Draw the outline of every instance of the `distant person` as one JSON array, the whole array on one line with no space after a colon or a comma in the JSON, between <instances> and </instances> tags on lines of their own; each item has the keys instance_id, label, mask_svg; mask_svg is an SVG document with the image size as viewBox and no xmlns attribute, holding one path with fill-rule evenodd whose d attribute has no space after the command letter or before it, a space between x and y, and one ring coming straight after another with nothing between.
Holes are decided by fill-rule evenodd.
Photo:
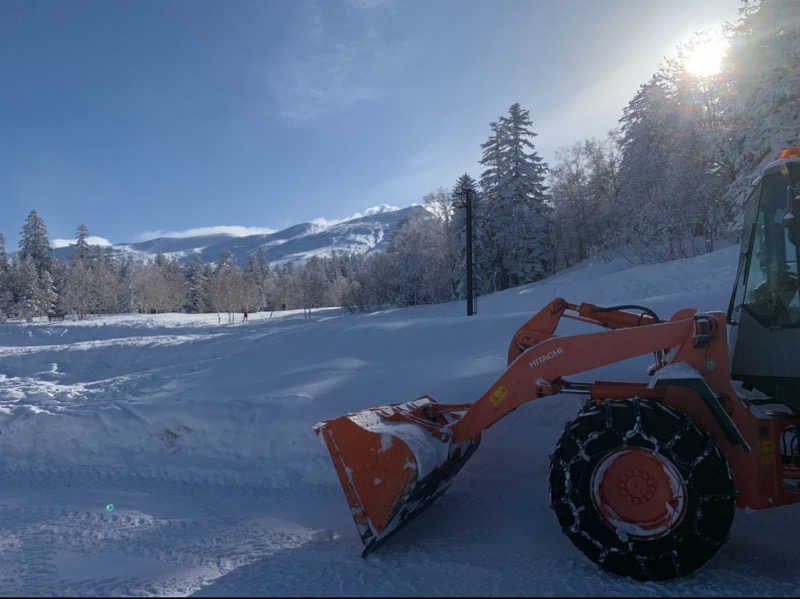
<instances>
[{"instance_id":1,"label":"distant person","mask_svg":"<svg viewBox=\"0 0 800 599\"><path fill-rule=\"evenodd\" d=\"M245 310L243 313L243 321L247 321L248 317L248 312Z\"/></svg>"}]
</instances>

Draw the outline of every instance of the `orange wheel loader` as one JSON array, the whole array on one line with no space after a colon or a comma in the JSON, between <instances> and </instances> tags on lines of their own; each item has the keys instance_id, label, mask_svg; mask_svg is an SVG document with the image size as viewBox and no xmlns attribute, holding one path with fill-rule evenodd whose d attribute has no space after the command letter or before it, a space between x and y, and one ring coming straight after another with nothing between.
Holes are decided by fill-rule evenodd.
<instances>
[{"instance_id":1,"label":"orange wheel loader","mask_svg":"<svg viewBox=\"0 0 800 599\"><path fill-rule=\"evenodd\" d=\"M526 402L557 393L585 393L586 404L566 427L550 459L550 502L563 531L584 554L607 571L648 581L688 575L712 557L727 538L736 508L764 509L800 502L800 287L797 280L800 257L800 147L788 149L760 171L748 201L738 271L727 314L683 309L664 321L646 307L578 305L557 298L517 330L509 346L507 370L476 403L444 406L425 396L407 403L377 407L319 423L315 428L328 448L367 554L442 493L479 445L481 432ZM577 382L563 378L650 352L656 356L645 383ZM606 328L593 334L555 336L555 331L562 316Z\"/></svg>"}]
</instances>

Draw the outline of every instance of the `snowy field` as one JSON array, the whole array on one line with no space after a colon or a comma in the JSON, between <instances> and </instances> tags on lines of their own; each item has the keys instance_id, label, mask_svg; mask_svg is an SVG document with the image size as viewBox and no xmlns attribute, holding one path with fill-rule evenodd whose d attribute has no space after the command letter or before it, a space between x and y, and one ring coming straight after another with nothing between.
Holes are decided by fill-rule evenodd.
<instances>
[{"instance_id":1,"label":"snowy field","mask_svg":"<svg viewBox=\"0 0 800 599\"><path fill-rule=\"evenodd\" d=\"M0 595L248 596L253 595L800 595L800 573L796 554L800 537L800 505L757 513L737 512L730 540L706 566L686 579L663 583L641 583L603 573L564 537L547 502L547 461L565 422L578 410L581 398L559 395L527 404L486 432L481 447L445 495L367 559L360 558L361 544L329 457L311 429L317 421L375 405L406 401L427 393L445 404L476 401L503 371L508 344L517 327L554 297L600 304L636 303L650 306L663 318L684 307L725 311L736 271L735 246L701 257L653 266L629 266L622 262L588 262L539 283L480 298L476 317L466 318L463 302L353 315L336 308L317 310L309 321L299 312L252 314L248 323L219 324L216 315L127 315L54 323L5 323L0 330ZM643 380L649 356L571 378ZM573 322L559 333L582 332L585 325Z\"/></svg>"}]
</instances>

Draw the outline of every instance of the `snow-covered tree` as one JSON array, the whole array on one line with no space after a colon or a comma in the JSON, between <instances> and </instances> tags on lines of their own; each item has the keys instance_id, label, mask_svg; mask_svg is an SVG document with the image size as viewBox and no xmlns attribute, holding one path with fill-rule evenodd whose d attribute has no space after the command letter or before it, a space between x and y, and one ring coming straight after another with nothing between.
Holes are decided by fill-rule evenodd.
<instances>
[{"instance_id":1,"label":"snow-covered tree","mask_svg":"<svg viewBox=\"0 0 800 599\"><path fill-rule=\"evenodd\" d=\"M58 302L58 295L53 277L48 270L43 270L40 276L38 291L39 293L38 306L39 310L42 315L52 314L55 310Z\"/></svg>"},{"instance_id":2,"label":"snow-covered tree","mask_svg":"<svg viewBox=\"0 0 800 599\"><path fill-rule=\"evenodd\" d=\"M89 267L85 265L82 261L76 260L70 265L63 288L61 300L61 305L65 312L70 314L74 314L80 319L84 318L91 310L92 303L90 274Z\"/></svg>"},{"instance_id":3,"label":"snow-covered tree","mask_svg":"<svg viewBox=\"0 0 800 599\"><path fill-rule=\"evenodd\" d=\"M108 264L107 262L97 259L89 269L90 301L90 309L92 313L111 313L115 311L118 303L120 280L112 265Z\"/></svg>"},{"instance_id":4,"label":"snow-covered tree","mask_svg":"<svg viewBox=\"0 0 800 599\"><path fill-rule=\"evenodd\" d=\"M200 313L210 310L210 304L208 288L209 281L206 270L206 266L198 256L193 256L195 257L184 266L184 274L187 284L187 289L184 310L189 313Z\"/></svg>"},{"instance_id":5,"label":"snow-covered tree","mask_svg":"<svg viewBox=\"0 0 800 599\"><path fill-rule=\"evenodd\" d=\"M68 274L68 264L65 260L59 259L54 259L52 260L50 273L52 277L57 299L53 311L57 313L66 313L63 304L64 291Z\"/></svg>"},{"instance_id":6,"label":"snow-covered tree","mask_svg":"<svg viewBox=\"0 0 800 599\"><path fill-rule=\"evenodd\" d=\"M7 255L5 245L5 239L2 233L0 233L0 319L4 320L7 316L13 304L13 295L10 262Z\"/></svg>"},{"instance_id":7,"label":"snow-covered tree","mask_svg":"<svg viewBox=\"0 0 800 599\"><path fill-rule=\"evenodd\" d=\"M452 270L451 249L447 232L447 223L433 214L425 213L408 219L397 228L392 237L388 256L391 260L393 277L390 291L393 303L401 305L415 305L423 303L435 303L453 299L451 280L454 274Z\"/></svg>"},{"instance_id":8,"label":"snow-covered tree","mask_svg":"<svg viewBox=\"0 0 800 599\"><path fill-rule=\"evenodd\" d=\"M252 285L256 293L257 299L257 308L260 309L265 307L272 302L270 296L272 292L270 282L271 276L269 264L264 247L260 246L256 251L248 256L248 263L245 271L245 275Z\"/></svg>"},{"instance_id":9,"label":"snow-covered tree","mask_svg":"<svg viewBox=\"0 0 800 599\"><path fill-rule=\"evenodd\" d=\"M187 284L186 279L178 262L174 259L165 259L160 268L165 284L165 296L166 304L164 310L170 312L178 312L184 304L186 298Z\"/></svg>"},{"instance_id":10,"label":"snow-covered tree","mask_svg":"<svg viewBox=\"0 0 800 599\"><path fill-rule=\"evenodd\" d=\"M504 167L498 186L499 193L510 202L524 201L533 203L544 202L547 189L545 182L547 171L547 166L535 150L533 139L537 134L533 131L529 111L521 108L518 102L509 107L509 115L500 117L501 128L504 134L504 143L501 147Z\"/></svg>"},{"instance_id":11,"label":"snow-covered tree","mask_svg":"<svg viewBox=\"0 0 800 599\"><path fill-rule=\"evenodd\" d=\"M91 253L91 249L87 241L88 234L88 229L85 224L82 224L78 227L75 251L73 255L73 260L80 260L85 263L89 260Z\"/></svg>"},{"instance_id":12,"label":"snow-covered tree","mask_svg":"<svg viewBox=\"0 0 800 599\"><path fill-rule=\"evenodd\" d=\"M119 269L119 290L117 300L117 313L126 313L135 312L137 304L136 299L136 278L135 273L136 269L132 256L122 260Z\"/></svg>"},{"instance_id":13,"label":"snow-covered tree","mask_svg":"<svg viewBox=\"0 0 800 599\"><path fill-rule=\"evenodd\" d=\"M593 208L595 203L595 198L589 188L589 171L583 146L579 143L567 149L556 153L557 163L550 171L551 187L555 205L555 214L554 225L558 264L567 267L588 257L592 247L595 212Z\"/></svg>"},{"instance_id":14,"label":"snow-covered tree","mask_svg":"<svg viewBox=\"0 0 800 599\"><path fill-rule=\"evenodd\" d=\"M0 272L4 272L8 271L10 265L8 256L5 245L5 239L4 235L0 232Z\"/></svg>"},{"instance_id":15,"label":"snow-covered tree","mask_svg":"<svg viewBox=\"0 0 800 599\"><path fill-rule=\"evenodd\" d=\"M439 280L435 285L441 289L433 293L440 301L448 301L459 297L459 283L464 275L460 267L463 253L457 245L456 238L458 230L455 223L456 203L456 198L444 188L439 188L435 192L427 194L423 197L423 205L433 214L437 217L440 231L437 237L437 253L440 266L438 274ZM474 189L474 181L470 182Z\"/></svg>"},{"instance_id":16,"label":"snow-covered tree","mask_svg":"<svg viewBox=\"0 0 800 599\"><path fill-rule=\"evenodd\" d=\"M17 299L17 313L24 318L30 321L33 317L37 316L43 311L42 298L36 266L33 256L29 254L18 260L18 277L19 293Z\"/></svg>"},{"instance_id":17,"label":"snow-covered tree","mask_svg":"<svg viewBox=\"0 0 800 599\"><path fill-rule=\"evenodd\" d=\"M221 254L219 258L217 259L215 269L216 267L216 272L221 272L227 268L238 267L235 255L228 249L226 248Z\"/></svg>"},{"instance_id":18,"label":"snow-covered tree","mask_svg":"<svg viewBox=\"0 0 800 599\"><path fill-rule=\"evenodd\" d=\"M136 289L135 293L137 306L137 311L145 313L156 313L178 311L183 301L182 295L175 306L175 296L170 289L170 285L162 269L155 264L149 264L136 271Z\"/></svg>"},{"instance_id":19,"label":"snow-covered tree","mask_svg":"<svg viewBox=\"0 0 800 599\"><path fill-rule=\"evenodd\" d=\"M614 132L604 141L588 139L557 152L557 162L549 173L554 209L553 227L554 259L558 268L567 267L612 245L617 221L619 187L618 183L619 153Z\"/></svg>"},{"instance_id":20,"label":"snow-covered tree","mask_svg":"<svg viewBox=\"0 0 800 599\"><path fill-rule=\"evenodd\" d=\"M50 246L46 225L35 209L31 210L22 229L19 244L20 249L19 254L22 259L29 257L33 260L35 266L38 272L44 269L49 270L52 253Z\"/></svg>"},{"instance_id":21,"label":"snow-covered tree","mask_svg":"<svg viewBox=\"0 0 800 599\"><path fill-rule=\"evenodd\" d=\"M753 173L763 164L775 159L781 150L789 146L800 145L800 41L800 3L795 0L755 0L742 5L738 22L729 29L729 48L722 66L722 79L728 83L722 90L721 102L730 152L734 165L735 182L728 188L727 197L740 203L745 199Z\"/></svg>"},{"instance_id":22,"label":"snow-covered tree","mask_svg":"<svg viewBox=\"0 0 800 599\"><path fill-rule=\"evenodd\" d=\"M672 149L667 133L674 130L674 112L669 93L669 83L661 72L641 87L623 111L621 134L621 146L623 157L620 169L620 236L618 241L621 246L633 248L634 253L652 259L659 260L677 258L675 229L670 212L672 199L668 194L670 153Z\"/></svg>"},{"instance_id":23,"label":"snow-covered tree","mask_svg":"<svg viewBox=\"0 0 800 599\"><path fill-rule=\"evenodd\" d=\"M481 144L482 156L480 163L486 167L480 177L480 185L484 192L487 201L492 202L498 200L500 196L500 187L505 178L507 166L507 162L504 156L507 144L506 133L502 120L498 121L489 124L491 133L487 141Z\"/></svg>"},{"instance_id":24,"label":"snow-covered tree","mask_svg":"<svg viewBox=\"0 0 800 599\"><path fill-rule=\"evenodd\" d=\"M245 310L251 310L257 302L257 295L253 286L236 263L232 252L226 251L217 262L217 267L208 285L208 294L212 309L218 312L227 312L229 316L229 321L233 322L233 313Z\"/></svg>"},{"instance_id":25,"label":"snow-covered tree","mask_svg":"<svg viewBox=\"0 0 800 599\"><path fill-rule=\"evenodd\" d=\"M486 292L540 279L552 270L551 223L551 207L548 202L545 182L547 167L535 149L533 138L537 135L533 130L528 110L515 103L509 109L508 116L501 116L499 121L490 124L492 134L482 146L483 152L481 163L488 168L481 174L482 204L478 217L481 222L479 244L482 248L479 269L485 277Z\"/></svg>"},{"instance_id":26,"label":"snow-covered tree","mask_svg":"<svg viewBox=\"0 0 800 599\"><path fill-rule=\"evenodd\" d=\"M393 260L387 252L377 252L369 256L364 262L363 268L359 273L358 279L361 289L365 295L366 306L380 306L394 303L397 296L394 275Z\"/></svg>"},{"instance_id":27,"label":"snow-covered tree","mask_svg":"<svg viewBox=\"0 0 800 599\"><path fill-rule=\"evenodd\" d=\"M299 283L301 295L301 302L303 307L308 309L321 307L325 294L327 283L322 259L315 256L310 259L299 271Z\"/></svg>"},{"instance_id":28,"label":"snow-covered tree","mask_svg":"<svg viewBox=\"0 0 800 599\"><path fill-rule=\"evenodd\" d=\"M690 75L679 61L669 60L637 93L624 111L620 141L622 153L619 181L620 196L619 241L621 245L630 247L635 254L655 261L688 256L701 251L696 242L698 238L705 240L705 251L713 250L715 239L733 218L731 202L725 200L725 191L731 180L731 170L726 164L725 152L720 150L720 118L717 103L709 98L712 82Z\"/></svg>"}]
</instances>

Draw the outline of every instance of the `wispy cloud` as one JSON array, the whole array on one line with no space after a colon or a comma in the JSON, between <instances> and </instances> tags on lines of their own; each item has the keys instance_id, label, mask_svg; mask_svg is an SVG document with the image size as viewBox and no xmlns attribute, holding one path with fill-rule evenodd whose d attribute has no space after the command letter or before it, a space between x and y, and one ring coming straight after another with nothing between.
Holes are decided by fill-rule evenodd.
<instances>
[{"instance_id":1,"label":"wispy cloud","mask_svg":"<svg viewBox=\"0 0 800 599\"><path fill-rule=\"evenodd\" d=\"M319 228L318 230L322 230L343 222L372 215L399 210L401 209L400 207L387 204L382 204L368 208L363 212L357 212L348 217L339 219L333 219L317 218L311 221L312 224Z\"/></svg>"},{"instance_id":2,"label":"wispy cloud","mask_svg":"<svg viewBox=\"0 0 800 599\"><path fill-rule=\"evenodd\" d=\"M356 8L369 9L384 5L389 1L387 0L347 0L347 4Z\"/></svg>"},{"instance_id":3,"label":"wispy cloud","mask_svg":"<svg viewBox=\"0 0 800 599\"><path fill-rule=\"evenodd\" d=\"M397 48L391 48L391 43L379 31L379 10L391 3L385 0L350 0L345 6L324 3L304 5L290 46L283 49L268 71L268 83L271 94L282 116L294 120L310 120L329 113L350 108L362 102L378 99L384 95L381 82L388 64L396 60Z\"/></svg>"},{"instance_id":4,"label":"wispy cloud","mask_svg":"<svg viewBox=\"0 0 800 599\"><path fill-rule=\"evenodd\" d=\"M377 89L351 80L353 56L352 50L346 47L341 47L322 55L296 58L294 62L275 74L271 82L272 92L283 116L293 120L311 120L329 112L350 108L360 102L377 99L380 95Z\"/></svg>"},{"instance_id":5,"label":"wispy cloud","mask_svg":"<svg viewBox=\"0 0 800 599\"><path fill-rule=\"evenodd\" d=\"M57 248L67 247L76 243L76 239L50 239L50 244L53 249L59 249ZM108 246L112 245L110 241L102 237L96 236L89 236L85 239L89 245L98 246Z\"/></svg>"},{"instance_id":6,"label":"wispy cloud","mask_svg":"<svg viewBox=\"0 0 800 599\"><path fill-rule=\"evenodd\" d=\"M264 227L229 225L193 228L181 231L169 231L159 230L142 233L138 237L137 241L146 241L161 237L178 238L185 238L206 235L226 234L235 237L243 237L253 235L276 233L276 229ZM316 218L310 221L316 232L346 221L371 215L400 210L400 207L387 204L381 204L366 209L362 212L357 212L348 217L337 219ZM101 238L89 237L89 244L96 244L92 239L100 239L105 243L96 243L100 245L111 245L108 241ZM74 240L55 240L52 242L65 242L61 245L52 247L61 247L74 243Z\"/></svg>"},{"instance_id":7,"label":"wispy cloud","mask_svg":"<svg viewBox=\"0 0 800 599\"><path fill-rule=\"evenodd\" d=\"M252 235L267 234L275 233L275 229L263 227L228 225L193 228L181 231L165 231L161 230L146 232L139 235L139 240L142 241L154 239L160 237L179 238L183 238L206 235L226 234L235 237L243 237Z\"/></svg>"}]
</instances>

